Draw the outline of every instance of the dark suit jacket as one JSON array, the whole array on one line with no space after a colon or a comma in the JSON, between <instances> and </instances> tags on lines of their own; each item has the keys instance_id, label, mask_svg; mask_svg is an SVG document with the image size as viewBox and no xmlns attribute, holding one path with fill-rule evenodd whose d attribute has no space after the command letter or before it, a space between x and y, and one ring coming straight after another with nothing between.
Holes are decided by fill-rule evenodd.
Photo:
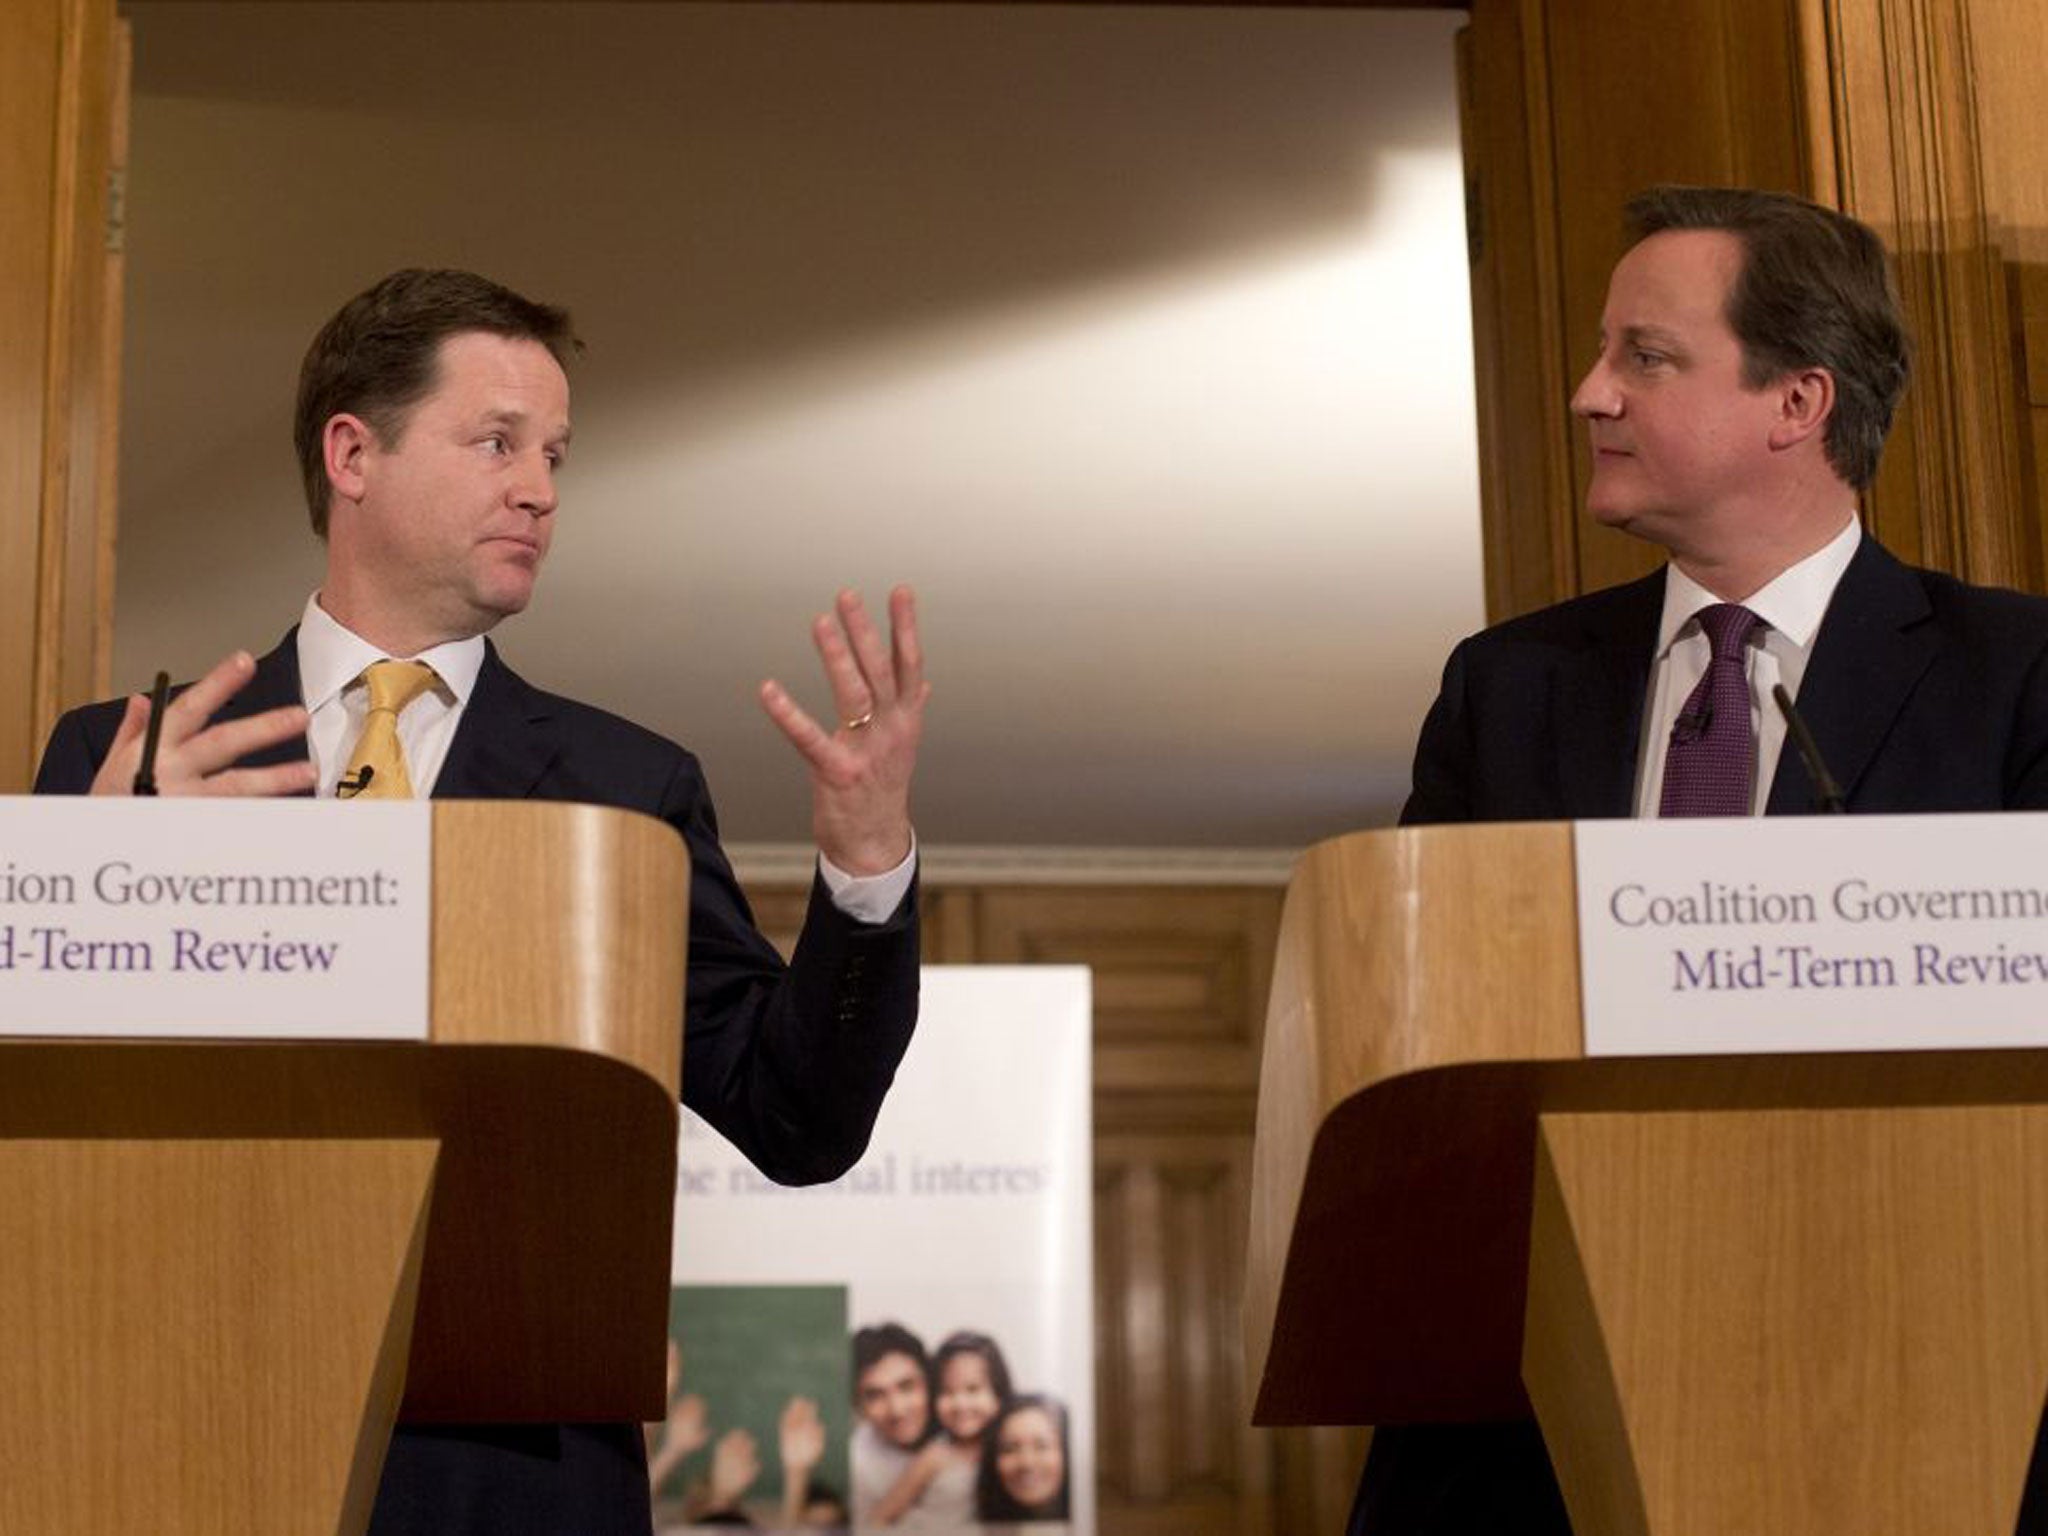
<instances>
[{"instance_id":1,"label":"dark suit jacket","mask_svg":"<svg viewBox=\"0 0 2048 1536\"><path fill-rule=\"evenodd\" d=\"M1797 702L1852 812L1953 812L2048 807L2048 599L1967 585L1945 575L1906 567L1866 536L1841 579L1820 627ZM1420 736L1405 823L1625 817L1633 813L1633 779L1665 582L1661 572L1490 628L1456 647ZM1804 765L1787 742L1766 802L1769 814L1795 814L1815 808Z\"/></svg>"},{"instance_id":2,"label":"dark suit jacket","mask_svg":"<svg viewBox=\"0 0 2048 1536\"><path fill-rule=\"evenodd\" d=\"M1969 584L1902 564L1866 536L1836 587L1796 701L1851 812L1954 812L2048 807L2048 600ZM1635 773L1666 578L1662 572L1492 627L1456 647L1421 733L1404 823L1615 818L1633 815ZM1569 1524L1539 1435L1533 1425L1392 1427L1377 1432L1349 1530L1359 1536L1569 1536ZM1766 801L1768 814L1798 814L1816 808L1805 766L1787 741Z\"/></svg>"},{"instance_id":3,"label":"dark suit jacket","mask_svg":"<svg viewBox=\"0 0 2048 1536\"><path fill-rule=\"evenodd\" d=\"M684 836L691 862L683 1099L772 1177L789 1184L828 1181L858 1160L916 1021L918 940L915 891L883 925L847 919L816 886L793 964L786 967L757 929L720 846L710 800L696 758L679 747L616 716L534 688L509 669L487 641L486 659L435 786L435 798L543 799L597 803L658 815ZM376 1536L468 1532L647 1536L649 1498L640 1433L635 1426L522 1426L514 1428L401 1428L394 1439L372 1524ZM70 712L56 726L36 779L36 792L83 793L109 749L124 706L118 700ZM259 661L254 679L215 718L233 718L300 701L295 632ZM248 761L282 761L305 755L303 739Z\"/></svg>"}]
</instances>

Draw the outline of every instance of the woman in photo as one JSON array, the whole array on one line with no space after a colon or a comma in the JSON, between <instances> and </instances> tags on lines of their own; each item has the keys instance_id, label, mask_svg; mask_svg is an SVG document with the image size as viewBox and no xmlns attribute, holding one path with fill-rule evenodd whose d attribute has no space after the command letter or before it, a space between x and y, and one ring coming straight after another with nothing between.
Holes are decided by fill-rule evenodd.
<instances>
[{"instance_id":1,"label":"woman in photo","mask_svg":"<svg viewBox=\"0 0 2048 1536\"><path fill-rule=\"evenodd\" d=\"M1041 1394L1027 1394L1008 1400L987 1431L977 1487L977 1510L980 1520L992 1522L1065 1521L1069 1516L1068 1457L1068 1415L1057 1399Z\"/></svg>"}]
</instances>

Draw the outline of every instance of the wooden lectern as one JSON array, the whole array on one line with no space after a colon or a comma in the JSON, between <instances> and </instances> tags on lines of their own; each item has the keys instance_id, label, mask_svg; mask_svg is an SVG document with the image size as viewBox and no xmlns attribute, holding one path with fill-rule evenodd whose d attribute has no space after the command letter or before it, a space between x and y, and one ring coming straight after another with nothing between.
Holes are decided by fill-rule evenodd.
<instances>
[{"instance_id":1,"label":"wooden lectern","mask_svg":"<svg viewBox=\"0 0 2048 1536\"><path fill-rule=\"evenodd\" d=\"M355 1533L365 1528L393 1421L643 1420L661 1417L678 1116L688 859L674 831L648 818L585 806L454 802L434 806L430 1043L325 1044L5 1040L0 1053L0 1531L30 1533Z\"/></svg>"},{"instance_id":2,"label":"wooden lectern","mask_svg":"<svg viewBox=\"0 0 2048 1536\"><path fill-rule=\"evenodd\" d=\"M1571 826L1529 824L1366 832L1311 849L1289 889L1264 1048L1255 1158L1245 1341L1257 1423L1354 1424L1539 1418L1579 1536L2010 1535L2048 1383L2048 1051L1980 1051L1589 1060L1581 1032Z\"/></svg>"}]
</instances>

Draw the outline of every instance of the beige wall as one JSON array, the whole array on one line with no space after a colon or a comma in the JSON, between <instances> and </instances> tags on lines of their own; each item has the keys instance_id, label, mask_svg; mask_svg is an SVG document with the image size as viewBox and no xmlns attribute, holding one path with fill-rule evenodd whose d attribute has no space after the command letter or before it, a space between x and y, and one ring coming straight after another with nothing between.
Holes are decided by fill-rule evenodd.
<instances>
[{"instance_id":1,"label":"beige wall","mask_svg":"<svg viewBox=\"0 0 2048 1536\"><path fill-rule=\"evenodd\" d=\"M924 592L939 691L922 779L920 829L938 843L1293 845L1390 815L1405 789L1411 740L1449 642L1481 619L1469 331L1449 14L1019 6L138 5L116 681L201 666L231 644L267 645L318 577L287 450L289 384L306 336L341 298L396 264L469 264L574 307L591 351L576 380L577 449L543 602L502 637L537 679L614 705L705 755L730 837L789 840L805 832L802 786L749 699L764 672L810 678L802 625L837 583L914 579Z\"/></svg>"}]
</instances>

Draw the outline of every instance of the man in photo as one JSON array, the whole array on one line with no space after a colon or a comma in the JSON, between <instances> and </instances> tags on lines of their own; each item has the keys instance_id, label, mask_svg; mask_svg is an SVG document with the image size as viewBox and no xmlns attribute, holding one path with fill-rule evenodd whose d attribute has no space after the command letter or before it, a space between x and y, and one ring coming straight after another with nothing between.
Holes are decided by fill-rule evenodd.
<instances>
[{"instance_id":1,"label":"man in photo","mask_svg":"<svg viewBox=\"0 0 2048 1536\"><path fill-rule=\"evenodd\" d=\"M910 1469L933 1430L929 1355L919 1337L897 1322L859 1328L853 1339L853 1397L859 1420L852 1433L851 1450L854 1519L857 1526L874 1523L877 1505Z\"/></svg>"}]
</instances>

